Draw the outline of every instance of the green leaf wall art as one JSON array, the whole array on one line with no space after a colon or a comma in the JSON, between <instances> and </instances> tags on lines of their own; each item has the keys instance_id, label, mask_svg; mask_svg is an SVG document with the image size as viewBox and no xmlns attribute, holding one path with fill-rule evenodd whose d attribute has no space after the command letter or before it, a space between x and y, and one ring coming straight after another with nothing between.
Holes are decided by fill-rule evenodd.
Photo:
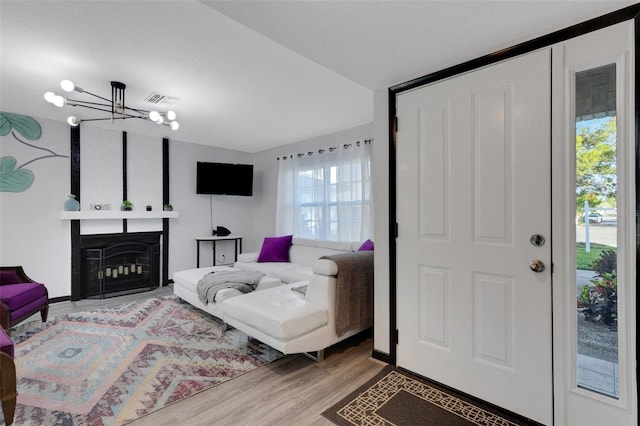
<instances>
[{"instance_id":1,"label":"green leaf wall art","mask_svg":"<svg viewBox=\"0 0 640 426\"><path fill-rule=\"evenodd\" d=\"M29 147L47 152L48 154L30 160L17 167L17 159L12 156L4 156L0 158L0 192L22 192L28 189L32 184L35 178L34 174L31 170L23 168L27 165L41 159L57 157L68 158L70 156L60 155L49 149L29 143L19 137L18 134L23 138L32 141L40 139L42 135L42 129L39 123L33 118L28 116L0 111L0 136L12 135L14 140Z\"/></svg>"},{"instance_id":2,"label":"green leaf wall art","mask_svg":"<svg viewBox=\"0 0 640 426\"><path fill-rule=\"evenodd\" d=\"M42 132L40 124L34 119L28 116L3 112L0 112L0 136L6 136L13 129L25 138L31 140L36 140L40 139Z\"/></svg>"},{"instance_id":3,"label":"green leaf wall art","mask_svg":"<svg viewBox=\"0 0 640 426\"><path fill-rule=\"evenodd\" d=\"M17 161L16 158L9 156L0 157L0 191L5 192L21 192L30 187L34 180L34 175L31 170L23 169L16 169L16 165Z\"/></svg>"}]
</instances>

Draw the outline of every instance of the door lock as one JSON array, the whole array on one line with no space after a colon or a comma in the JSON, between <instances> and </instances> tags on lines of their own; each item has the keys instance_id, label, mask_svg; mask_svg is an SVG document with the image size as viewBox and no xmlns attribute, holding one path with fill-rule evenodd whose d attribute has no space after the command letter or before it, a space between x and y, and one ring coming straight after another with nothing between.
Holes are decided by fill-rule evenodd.
<instances>
[{"instance_id":1,"label":"door lock","mask_svg":"<svg viewBox=\"0 0 640 426\"><path fill-rule=\"evenodd\" d=\"M546 240L545 240L544 236L543 236L539 234L533 234L530 238L530 242L533 246L540 247L544 245Z\"/></svg>"}]
</instances>

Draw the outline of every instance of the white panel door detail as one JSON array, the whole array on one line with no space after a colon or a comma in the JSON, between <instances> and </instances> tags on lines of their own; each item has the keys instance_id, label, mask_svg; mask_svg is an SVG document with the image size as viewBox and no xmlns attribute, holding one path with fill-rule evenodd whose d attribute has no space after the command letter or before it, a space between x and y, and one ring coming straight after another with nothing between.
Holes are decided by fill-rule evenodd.
<instances>
[{"instance_id":1,"label":"white panel door detail","mask_svg":"<svg viewBox=\"0 0 640 426\"><path fill-rule=\"evenodd\" d=\"M535 246L529 241L532 234L541 234L550 241L550 50L546 49L470 73L400 94L397 98L398 129L397 134L397 319L399 334L397 362L400 366L545 424L552 423L551 272L550 244ZM529 264L538 259L548 266L543 272L532 272Z\"/></svg>"}]
</instances>

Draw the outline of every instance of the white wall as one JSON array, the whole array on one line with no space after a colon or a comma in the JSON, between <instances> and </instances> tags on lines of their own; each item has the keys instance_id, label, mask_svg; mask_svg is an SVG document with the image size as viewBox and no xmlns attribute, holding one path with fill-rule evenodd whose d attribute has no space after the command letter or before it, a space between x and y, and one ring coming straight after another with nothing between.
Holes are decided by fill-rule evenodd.
<instances>
[{"instance_id":1,"label":"white wall","mask_svg":"<svg viewBox=\"0 0 640 426\"><path fill-rule=\"evenodd\" d=\"M389 341L390 337L389 323L390 319L389 291L390 287L389 276L389 216L388 212L389 204L389 154L388 119L388 90L381 90L374 93L374 121L375 125L374 132L375 142L374 147L374 178L373 185L375 189L374 210L374 232L376 237L375 241L374 262L375 285L374 292L374 350L388 354L390 353Z\"/></svg>"},{"instance_id":2,"label":"white wall","mask_svg":"<svg viewBox=\"0 0 640 426\"><path fill-rule=\"evenodd\" d=\"M373 122L349 129L264 151L254 154L254 189L258 189L254 198L254 230L255 238L249 240L245 251L258 251L265 236L271 236L275 234L278 169L278 157L320 149L373 138ZM377 141L373 141L374 151ZM374 158L374 174L376 172ZM374 198L374 204L378 201Z\"/></svg>"},{"instance_id":3,"label":"white wall","mask_svg":"<svg viewBox=\"0 0 640 426\"><path fill-rule=\"evenodd\" d=\"M22 265L28 276L47 285L50 298L70 295L70 223L59 218L70 187L70 158L53 157L37 160L23 167L32 171L35 177L32 186L21 192L0 192L0 265L7 266ZM42 119L37 119L42 129L42 136L36 140L27 140L18 133L15 134L27 143L50 150L58 154L68 156L70 149L70 133L68 124ZM0 157L13 157L17 159L16 167L50 153L18 142L11 133L0 138Z\"/></svg>"},{"instance_id":4,"label":"white wall","mask_svg":"<svg viewBox=\"0 0 640 426\"><path fill-rule=\"evenodd\" d=\"M175 210L179 211L179 218L170 220L170 230L169 277L173 272L196 267L196 248L195 237L211 236L212 227L223 226L227 228L234 234L243 236L243 249L247 240L251 241L253 234L253 214L255 199L261 188L254 187L254 196L196 195L196 165L197 161L252 164L252 154L194 144L175 141L170 141L170 192L171 202ZM223 254L227 262L232 260L234 246L232 242L218 243L216 256L220 261ZM209 266L212 262L211 244L201 243L201 266Z\"/></svg>"},{"instance_id":5,"label":"white wall","mask_svg":"<svg viewBox=\"0 0 640 426\"><path fill-rule=\"evenodd\" d=\"M146 206L150 205L155 212L163 209L163 164L162 141L158 138L128 133L127 138L127 198L134 203L134 210L146 210ZM153 220L127 220L127 232L139 232L162 231L162 218Z\"/></svg>"}]
</instances>

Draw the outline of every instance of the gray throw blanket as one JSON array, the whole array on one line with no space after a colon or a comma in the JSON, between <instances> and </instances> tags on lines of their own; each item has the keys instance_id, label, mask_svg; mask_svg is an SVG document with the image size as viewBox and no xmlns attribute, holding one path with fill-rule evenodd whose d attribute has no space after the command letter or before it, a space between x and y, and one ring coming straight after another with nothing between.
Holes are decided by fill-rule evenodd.
<instances>
[{"instance_id":1,"label":"gray throw blanket","mask_svg":"<svg viewBox=\"0 0 640 426\"><path fill-rule=\"evenodd\" d=\"M374 268L373 251L356 252L325 256L321 257L334 261L338 267L336 295L336 331L338 338L350 330L371 327L373 323L373 312Z\"/></svg>"},{"instance_id":2,"label":"gray throw blanket","mask_svg":"<svg viewBox=\"0 0 640 426\"><path fill-rule=\"evenodd\" d=\"M217 292L222 289L229 288L233 288L238 290L243 293L254 291L260 280L264 275L263 273L251 271L213 271L205 275L197 284L197 292L199 300L204 304L210 303L214 303Z\"/></svg>"}]
</instances>

